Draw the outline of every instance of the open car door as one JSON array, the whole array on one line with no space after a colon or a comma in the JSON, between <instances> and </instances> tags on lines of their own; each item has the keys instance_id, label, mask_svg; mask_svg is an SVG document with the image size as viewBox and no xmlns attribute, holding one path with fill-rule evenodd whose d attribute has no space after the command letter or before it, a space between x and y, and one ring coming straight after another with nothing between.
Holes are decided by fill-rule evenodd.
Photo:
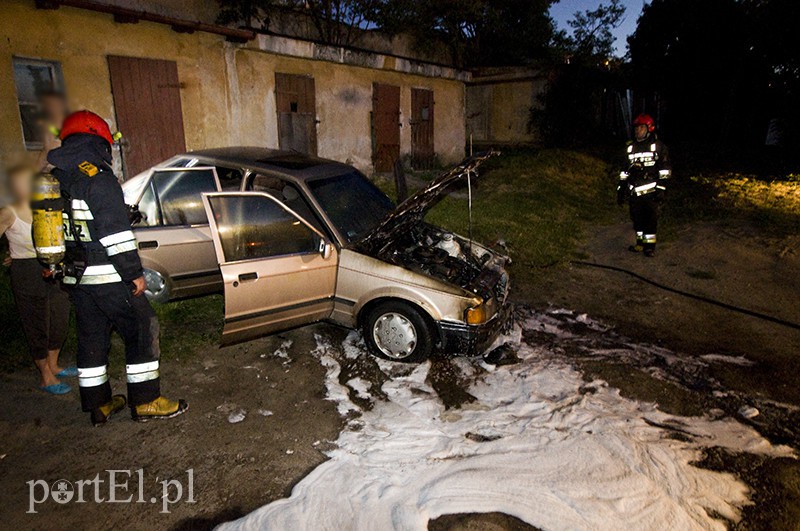
<instances>
[{"instance_id":1,"label":"open car door","mask_svg":"<svg viewBox=\"0 0 800 531\"><path fill-rule=\"evenodd\" d=\"M266 193L248 192L203 193L203 199L224 284L225 310L225 323L223 331L223 345L237 342L328 318L332 314L338 263L338 253L325 237L276 198Z\"/></svg>"}]
</instances>

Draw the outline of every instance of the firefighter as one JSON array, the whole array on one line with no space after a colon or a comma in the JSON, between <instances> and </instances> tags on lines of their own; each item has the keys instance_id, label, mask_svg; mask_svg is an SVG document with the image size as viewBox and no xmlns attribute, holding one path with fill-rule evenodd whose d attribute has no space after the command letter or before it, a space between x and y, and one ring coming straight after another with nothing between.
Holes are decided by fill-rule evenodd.
<instances>
[{"instance_id":1,"label":"firefighter","mask_svg":"<svg viewBox=\"0 0 800 531\"><path fill-rule=\"evenodd\" d=\"M69 287L76 310L78 341L78 379L82 408L89 413L94 426L105 424L110 416L122 410L127 403L124 395L112 395L107 370L112 326L121 335L125 346L128 401L133 419L139 421L176 417L188 408L184 400L173 401L161 396L159 373L159 324L154 311L144 295L145 281L135 239L132 233L121 187L111 169L113 137L107 124L100 116L88 111L79 111L66 117L59 135L63 145L49 153L48 160L55 168L52 173L59 180L65 204L64 227L67 250L63 268L63 283Z\"/></svg>"},{"instance_id":2,"label":"firefighter","mask_svg":"<svg viewBox=\"0 0 800 531\"><path fill-rule=\"evenodd\" d=\"M642 252L649 257L654 257L657 240L657 222L659 206L663 203L668 182L671 176L671 167L667 146L656 137L654 118L642 113L633 122L635 140L627 145L627 156L624 170L620 172L617 190L618 194L618 204L622 205L628 200L636 238L635 243L628 248L633 252Z\"/></svg>"}]
</instances>

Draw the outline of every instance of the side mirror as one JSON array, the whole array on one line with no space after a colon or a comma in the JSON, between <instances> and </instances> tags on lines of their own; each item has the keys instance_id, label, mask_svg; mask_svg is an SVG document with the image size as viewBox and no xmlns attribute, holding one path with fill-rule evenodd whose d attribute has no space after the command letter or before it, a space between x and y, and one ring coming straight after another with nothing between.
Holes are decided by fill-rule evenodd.
<instances>
[{"instance_id":1,"label":"side mirror","mask_svg":"<svg viewBox=\"0 0 800 531\"><path fill-rule=\"evenodd\" d=\"M331 243L321 239L320 248L320 253L323 259L328 260L331 256L333 251Z\"/></svg>"}]
</instances>

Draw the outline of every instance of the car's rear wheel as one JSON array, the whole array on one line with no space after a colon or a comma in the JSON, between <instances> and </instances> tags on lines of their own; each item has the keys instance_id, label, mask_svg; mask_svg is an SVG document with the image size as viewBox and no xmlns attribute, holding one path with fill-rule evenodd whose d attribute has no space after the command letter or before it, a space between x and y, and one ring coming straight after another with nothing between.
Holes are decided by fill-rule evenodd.
<instances>
[{"instance_id":1,"label":"car's rear wheel","mask_svg":"<svg viewBox=\"0 0 800 531\"><path fill-rule=\"evenodd\" d=\"M162 274L155 270L144 268L144 274L146 285L145 294L150 301L158 303L165 303L169 301L170 293L168 281Z\"/></svg>"},{"instance_id":2,"label":"car's rear wheel","mask_svg":"<svg viewBox=\"0 0 800 531\"><path fill-rule=\"evenodd\" d=\"M387 360L414 363L422 362L429 358L432 353L434 345L432 324L421 312L411 304L400 301L388 301L379 304L368 310L362 322L362 330L365 341L372 354Z\"/></svg>"}]
</instances>

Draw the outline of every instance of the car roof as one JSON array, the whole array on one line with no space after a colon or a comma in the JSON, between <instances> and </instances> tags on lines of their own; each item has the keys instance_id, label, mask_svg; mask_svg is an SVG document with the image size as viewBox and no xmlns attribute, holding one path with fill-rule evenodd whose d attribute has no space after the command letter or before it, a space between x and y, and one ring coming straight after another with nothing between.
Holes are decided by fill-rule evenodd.
<instances>
[{"instance_id":1,"label":"car roof","mask_svg":"<svg viewBox=\"0 0 800 531\"><path fill-rule=\"evenodd\" d=\"M179 156L206 159L211 159L222 164L228 164L251 169L260 169L281 174L303 181L343 172L341 170L354 171L351 166L331 160L305 154L299 152L256 147L239 146L198 150L186 153Z\"/></svg>"}]
</instances>

